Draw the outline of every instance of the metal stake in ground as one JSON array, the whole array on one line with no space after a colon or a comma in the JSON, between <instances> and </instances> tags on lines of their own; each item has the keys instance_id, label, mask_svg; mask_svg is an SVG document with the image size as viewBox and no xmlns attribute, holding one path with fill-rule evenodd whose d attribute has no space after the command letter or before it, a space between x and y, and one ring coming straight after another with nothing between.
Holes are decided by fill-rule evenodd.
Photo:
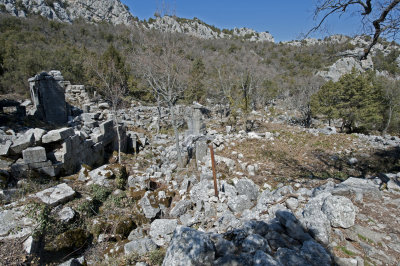
<instances>
[{"instance_id":1,"label":"metal stake in ground","mask_svg":"<svg viewBox=\"0 0 400 266\"><path fill-rule=\"evenodd\" d=\"M209 146L211 155L211 159L213 175L214 185L215 195L218 199L218 195L217 180L216 175L215 160L214 155L213 144L210 144Z\"/></svg>"}]
</instances>

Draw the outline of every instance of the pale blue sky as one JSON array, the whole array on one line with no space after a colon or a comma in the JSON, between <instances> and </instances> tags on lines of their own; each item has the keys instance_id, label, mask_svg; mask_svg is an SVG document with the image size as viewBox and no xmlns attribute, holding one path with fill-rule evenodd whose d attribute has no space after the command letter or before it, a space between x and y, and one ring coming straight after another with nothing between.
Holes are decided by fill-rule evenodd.
<instances>
[{"instance_id":1,"label":"pale blue sky","mask_svg":"<svg viewBox=\"0 0 400 266\"><path fill-rule=\"evenodd\" d=\"M269 31L274 37L277 42L296 39L303 33L307 32L313 25L313 9L315 0L208 0L171 0L165 1L178 17L191 18L196 17L204 21L209 24L222 28L246 27L252 28L258 31ZM133 15L143 19L147 19L153 16L156 10L161 6L162 0L121 0L124 4L128 5ZM341 19L333 18L329 21L327 30L329 34L339 33L349 35L354 35L360 30L359 21L353 16L343 16ZM321 34L317 34L312 37L325 37Z\"/></svg>"}]
</instances>

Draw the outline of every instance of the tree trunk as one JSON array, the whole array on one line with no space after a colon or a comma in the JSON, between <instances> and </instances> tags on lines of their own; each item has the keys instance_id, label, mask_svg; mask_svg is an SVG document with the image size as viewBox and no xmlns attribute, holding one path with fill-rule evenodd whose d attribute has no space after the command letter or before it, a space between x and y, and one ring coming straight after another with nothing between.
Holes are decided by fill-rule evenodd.
<instances>
[{"instance_id":1,"label":"tree trunk","mask_svg":"<svg viewBox=\"0 0 400 266\"><path fill-rule=\"evenodd\" d=\"M117 130L118 144L118 163L121 164L121 139L119 127L118 122L116 125Z\"/></svg>"},{"instance_id":2,"label":"tree trunk","mask_svg":"<svg viewBox=\"0 0 400 266\"><path fill-rule=\"evenodd\" d=\"M183 168L184 167L181 153L179 141L179 134L176 122L176 119L174 111L174 105L173 107L170 103L169 105L169 109L171 114L172 124L174 130L177 154L179 167Z\"/></svg>"},{"instance_id":3,"label":"tree trunk","mask_svg":"<svg viewBox=\"0 0 400 266\"><path fill-rule=\"evenodd\" d=\"M118 143L118 162L120 165L121 161L121 139L119 127L117 115L117 113L115 109L113 111L113 122L115 127L116 127Z\"/></svg>"},{"instance_id":4,"label":"tree trunk","mask_svg":"<svg viewBox=\"0 0 400 266\"><path fill-rule=\"evenodd\" d=\"M159 134L160 133L161 125L160 126L161 120L161 115L162 117L161 108L161 102L159 92L157 95L157 106L158 114L157 129L157 134Z\"/></svg>"},{"instance_id":5,"label":"tree trunk","mask_svg":"<svg viewBox=\"0 0 400 266\"><path fill-rule=\"evenodd\" d=\"M389 112L387 121L385 127L382 131L382 134L383 136L386 135L386 134L391 122L393 110L392 105L389 105Z\"/></svg>"}]
</instances>

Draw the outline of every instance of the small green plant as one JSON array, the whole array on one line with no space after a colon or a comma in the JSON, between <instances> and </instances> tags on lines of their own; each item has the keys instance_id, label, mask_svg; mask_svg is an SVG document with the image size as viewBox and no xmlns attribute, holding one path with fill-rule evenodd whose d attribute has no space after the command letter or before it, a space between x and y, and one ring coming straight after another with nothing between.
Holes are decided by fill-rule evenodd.
<instances>
[{"instance_id":1,"label":"small green plant","mask_svg":"<svg viewBox=\"0 0 400 266\"><path fill-rule=\"evenodd\" d=\"M33 220L37 222L37 226L34 230L33 234L32 235L34 239L39 239L43 237L46 233L47 228L51 222L50 214L51 210L49 206L45 204L41 203L35 203L37 202L30 204L29 207L28 217L32 218Z\"/></svg>"},{"instance_id":2,"label":"small green plant","mask_svg":"<svg viewBox=\"0 0 400 266\"><path fill-rule=\"evenodd\" d=\"M6 12L6 6L4 4L0 4L0 12Z\"/></svg>"},{"instance_id":3,"label":"small green plant","mask_svg":"<svg viewBox=\"0 0 400 266\"><path fill-rule=\"evenodd\" d=\"M374 242L374 241L360 234L356 235L358 236L358 238L365 242L369 242L367 243L373 244Z\"/></svg>"},{"instance_id":4,"label":"small green plant","mask_svg":"<svg viewBox=\"0 0 400 266\"><path fill-rule=\"evenodd\" d=\"M93 199L93 201L97 201L101 203L102 203L107 200L107 199L111 192L111 189L106 187L95 184L90 188Z\"/></svg>"},{"instance_id":5,"label":"small green plant","mask_svg":"<svg viewBox=\"0 0 400 266\"><path fill-rule=\"evenodd\" d=\"M352 256L356 255L355 253L349 250L345 247L343 246L339 246L338 248L344 253L347 255Z\"/></svg>"},{"instance_id":6,"label":"small green plant","mask_svg":"<svg viewBox=\"0 0 400 266\"><path fill-rule=\"evenodd\" d=\"M151 265L161 265L163 262L166 252L164 249L157 249L152 251L148 254Z\"/></svg>"}]
</instances>

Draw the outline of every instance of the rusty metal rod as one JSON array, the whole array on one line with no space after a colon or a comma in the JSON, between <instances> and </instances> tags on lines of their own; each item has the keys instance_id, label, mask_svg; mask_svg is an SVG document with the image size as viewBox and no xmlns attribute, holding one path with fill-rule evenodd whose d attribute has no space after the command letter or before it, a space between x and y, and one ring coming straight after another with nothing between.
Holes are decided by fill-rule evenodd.
<instances>
[{"instance_id":1,"label":"rusty metal rod","mask_svg":"<svg viewBox=\"0 0 400 266\"><path fill-rule=\"evenodd\" d=\"M213 173L214 187L215 193L215 195L218 199L218 195L217 180L216 173L215 160L214 155L213 144L210 144L209 146L211 155L212 169Z\"/></svg>"}]
</instances>

